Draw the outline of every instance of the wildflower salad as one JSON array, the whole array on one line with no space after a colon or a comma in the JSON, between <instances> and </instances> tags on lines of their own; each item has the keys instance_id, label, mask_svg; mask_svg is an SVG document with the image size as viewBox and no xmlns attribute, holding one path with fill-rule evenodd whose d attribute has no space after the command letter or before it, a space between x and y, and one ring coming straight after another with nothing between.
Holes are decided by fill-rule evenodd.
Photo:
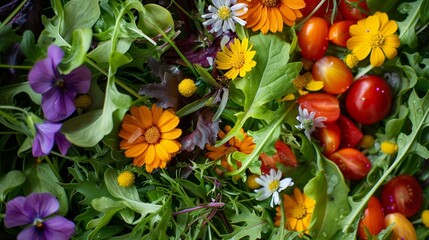
<instances>
[{"instance_id":1,"label":"wildflower salad","mask_svg":"<svg viewBox=\"0 0 429 240\"><path fill-rule=\"evenodd\" d=\"M429 46L429 0L191 0L21 0L0 3L0 239L250 239L429 239Z\"/></svg>"}]
</instances>

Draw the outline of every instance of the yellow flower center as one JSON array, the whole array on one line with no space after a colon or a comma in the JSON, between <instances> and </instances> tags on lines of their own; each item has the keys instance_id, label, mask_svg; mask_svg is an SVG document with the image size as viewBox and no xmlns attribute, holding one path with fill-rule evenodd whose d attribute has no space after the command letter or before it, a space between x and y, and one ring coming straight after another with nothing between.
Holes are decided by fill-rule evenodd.
<instances>
[{"instance_id":1,"label":"yellow flower center","mask_svg":"<svg viewBox=\"0 0 429 240\"><path fill-rule=\"evenodd\" d=\"M118 175L117 181L119 186L127 188L128 187L132 186L134 184L135 176L132 172L128 171L124 171Z\"/></svg>"},{"instance_id":2,"label":"yellow flower center","mask_svg":"<svg viewBox=\"0 0 429 240\"><path fill-rule=\"evenodd\" d=\"M293 208L293 209L291 213L293 217L300 220L304 218L305 217L307 213L307 209L304 204L299 204L297 205Z\"/></svg>"},{"instance_id":3,"label":"yellow flower center","mask_svg":"<svg viewBox=\"0 0 429 240\"><path fill-rule=\"evenodd\" d=\"M278 2L278 0L263 0L261 1L262 5L263 5L267 7L273 7L277 6Z\"/></svg>"},{"instance_id":4,"label":"yellow flower center","mask_svg":"<svg viewBox=\"0 0 429 240\"><path fill-rule=\"evenodd\" d=\"M193 95L196 92L197 88L197 87L194 81L190 79L183 79L178 86L178 90L181 95L185 97L189 97Z\"/></svg>"},{"instance_id":5,"label":"yellow flower center","mask_svg":"<svg viewBox=\"0 0 429 240\"><path fill-rule=\"evenodd\" d=\"M274 192L279 188L279 184L280 184L279 180L275 180L271 182L268 185L268 189L270 192Z\"/></svg>"},{"instance_id":6,"label":"yellow flower center","mask_svg":"<svg viewBox=\"0 0 429 240\"><path fill-rule=\"evenodd\" d=\"M244 66L245 62L244 54L242 53L238 53L234 55L233 54L231 61L231 66L236 69L240 69Z\"/></svg>"},{"instance_id":7,"label":"yellow flower center","mask_svg":"<svg viewBox=\"0 0 429 240\"><path fill-rule=\"evenodd\" d=\"M384 43L385 39L383 35L379 32L370 36L370 45L372 48L377 47L381 47Z\"/></svg>"},{"instance_id":8,"label":"yellow flower center","mask_svg":"<svg viewBox=\"0 0 429 240\"><path fill-rule=\"evenodd\" d=\"M34 225L37 229L43 229L44 227L43 222L44 221L40 219L36 219Z\"/></svg>"},{"instance_id":9,"label":"yellow flower center","mask_svg":"<svg viewBox=\"0 0 429 240\"><path fill-rule=\"evenodd\" d=\"M306 78L304 76L300 75L292 81L294 82L293 83L297 89L302 90L304 89L308 82Z\"/></svg>"},{"instance_id":10,"label":"yellow flower center","mask_svg":"<svg viewBox=\"0 0 429 240\"><path fill-rule=\"evenodd\" d=\"M384 141L386 142L382 142L380 147L382 152L386 154L393 154L397 152L398 148L397 144L390 142Z\"/></svg>"},{"instance_id":11,"label":"yellow flower center","mask_svg":"<svg viewBox=\"0 0 429 240\"><path fill-rule=\"evenodd\" d=\"M218 10L217 13L218 17L222 20L226 20L230 18L231 16L231 11L229 7L225 6L221 6Z\"/></svg>"},{"instance_id":12,"label":"yellow flower center","mask_svg":"<svg viewBox=\"0 0 429 240\"><path fill-rule=\"evenodd\" d=\"M92 99L90 95L86 94L84 94L76 96L75 101L74 99L74 104L76 108L82 108L86 109L90 107L92 103Z\"/></svg>"},{"instance_id":13,"label":"yellow flower center","mask_svg":"<svg viewBox=\"0 0 429 240\"><path fill-rule=\"evenodd\" d=\"M153 127L148 128L145 133L144 136L147 143L152 144L157 143L160 138L161 135L159 129L155 126L151 126Z\"/></svg>"}]
</instances>

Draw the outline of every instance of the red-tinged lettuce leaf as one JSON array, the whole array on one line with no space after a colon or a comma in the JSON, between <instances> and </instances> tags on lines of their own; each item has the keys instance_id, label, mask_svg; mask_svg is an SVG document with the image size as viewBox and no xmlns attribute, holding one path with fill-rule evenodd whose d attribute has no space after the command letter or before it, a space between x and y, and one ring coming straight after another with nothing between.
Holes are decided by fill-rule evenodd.
<instances>
[{"instance_id":1,"label":"red-tinged lettuce leaf","mask_svg":"<svg viewBox=\"0 0 429 240\"><path fill-rule=\"evenodd\" d=\"M220 120L212 121L214 114L213 112L206 108L199 113L196 127L194 131L190 134L184 137L181 142L182 146L182 150L187 150L185 151L191 152L197 145L200 149L204 149L204 146L208 143L212 145L216 142L217 134L219 130L219 124Z\"/></svg>"},{"instance_id":2,"label":"red-tinged lettuce leaf","mask_svg":"<svg viewBox=\"0 0 429 240\"><path fill-rule=\"evenodd\" d=\"M181 96L178 90L178 86L181 80L185 78L183 72L179 70L177 66L165 64L165 63L155 61L154 59L148 59L148 65L151 69L152 75L161 79L161 83L154 83L145 85L139 90L139 94L149 96L155 98L157 101L157 105L163 108L171 108L178 109L181 102L182 101Z\"/></svg>"}]
</instances>

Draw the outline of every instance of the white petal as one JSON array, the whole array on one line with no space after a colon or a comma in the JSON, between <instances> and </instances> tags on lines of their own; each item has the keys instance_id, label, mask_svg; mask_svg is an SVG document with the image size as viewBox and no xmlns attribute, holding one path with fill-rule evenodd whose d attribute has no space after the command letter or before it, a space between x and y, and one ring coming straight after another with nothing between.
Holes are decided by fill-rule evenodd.
<instances>
[{"instance_id":1,"label":"white petal","mask_svg":"<svg viewBox=\"0 0 429 240\"><path fill-rule=\"evenodd\" d=\"M278 191L280 192L287 188L287 187L292 186L294 185L294 181L293 183L292 178L286 178L282 180L281 180L279 184L279 188Z\"/></svg>"},{"instance_id":2,"label":"white petal","mask_svg":"<svg viewBox=\"0 0 429 240\"><path fill-rule=\"evenodd\" d=\"M255 190L255 192L260 193L262 193L255 199L259 201L264 200L270 197L271 193L272 192L269 192L266 188L262 188L262 189Z\"/></svg>"},{"instance_id":3,"label":"white petal","mask_svg":"<svg viewBox=\"0 0 429 240\"><path fill-rule=\"evenodd\" d=\"M274 192L273 195L272 199L270 203L270 206L273 207L275 206L273 205L279 205L280 203L280 199L279 194L278 192Z\"/></svg>"}]
</instances>

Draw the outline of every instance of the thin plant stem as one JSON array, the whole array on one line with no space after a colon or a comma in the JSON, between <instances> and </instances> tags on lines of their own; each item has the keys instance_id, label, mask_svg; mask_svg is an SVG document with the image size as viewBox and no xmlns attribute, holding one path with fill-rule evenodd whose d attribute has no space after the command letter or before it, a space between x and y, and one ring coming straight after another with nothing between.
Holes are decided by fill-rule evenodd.
<instances>
[{"instance_id":1,"label":"thin plant stem","mask_svg":"<svg viewBox=\"0 0 429 240\"><path fill-rule=\"evenodd\" d=\"M131 94L137 98L141 98L142 96L140 95L121 81L118 79L116 78L114 79L116 84L117 84Z\"/></svg>"},{"instance_id":2,"label":"thin plant stem","mask_svg":"<svg viewBox=\"0 0 429 240\"><path fill-rule=\"evenodd\" d=\"M175 2L177 1L172 0L172 1L176 6L177 7L186 15L191 19L193 19L193 17L185 10L180 6L181 5Z\"/></svg>"},{"instance_id":3,"label":"thin plant stem","mask_svg":"<svg viewBox=\"0 0 429 240\"><path fill-rule=\"evenodd\" d=\"M6 25L9 21L11 21L14 16L15 18L15 16L22 8L27 1L28 0L25 0L21 2L12 12L0 25L0 29L1 28Z\"/></svg>"},{"instance_id":4,"label":"thin plant stem","mask_svg":"<svg viewBox=\"0 0 429 240\"><path fill-rule=\"evenodd\" d=\"M7 68L20 69L24 69L29 70L34 66L28 66L14 65L4 64L0 64L0 68Z\"/></svg>"}]
</instances>

